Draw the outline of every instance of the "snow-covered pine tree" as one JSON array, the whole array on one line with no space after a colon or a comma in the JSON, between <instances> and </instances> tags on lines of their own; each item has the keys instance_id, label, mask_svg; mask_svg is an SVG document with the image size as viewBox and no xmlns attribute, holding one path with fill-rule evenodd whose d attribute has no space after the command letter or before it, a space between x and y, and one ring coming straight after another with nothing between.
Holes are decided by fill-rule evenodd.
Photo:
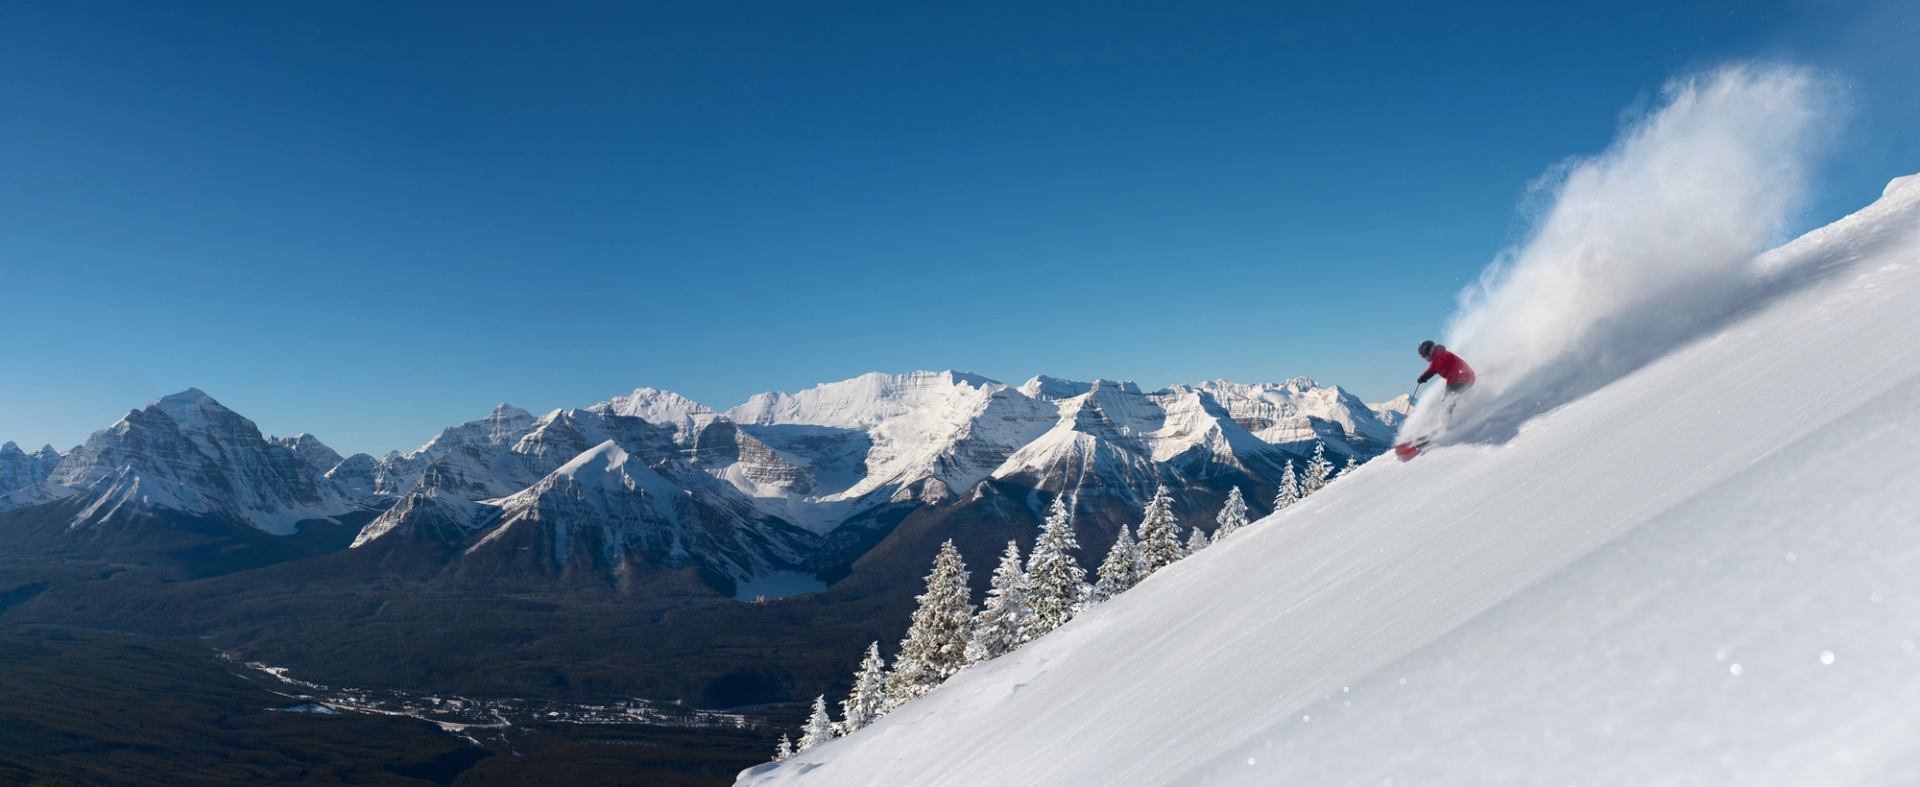
<instances>
[{"instance_id":1,"label":"snow-covered pine tree","mask_svg":"<svg viewBox=\"0 0 1920 787\"><path fill-rule=\"evenodd\" d=\"M1087 574L1072 555L1079 547L1072 528L1065 494L1055 498L1027 564L1027 591L1029 611L1023 641L1031 641L1059 627L1073 617L1082 601Z\"/></svg>"},{"instance_id":2,"label":"snow-covered pine tree","mask_svg":"<svg viewBox=\"0 0 1920 787\"><path fill-rule=\"evenodd\" d=\"M1346 464L1337 477L1344 478L1358 468L1359 464L1355 455L1349 455Z\"/></svg>"},{"instance_id":3,"label":"snow-covered pine tree","mask_svg":"<svg viewBox=\"0 0 1920 787\"><path fill-rule=\"evenodd\" d=\"M1285 468L1274 503L1274 513L1279 512L1298 502L1302 496L1300 486L1294 470L1293 460L1289 459Z\"/></svg>"},{"instance_id":4,"label":"snow-covered pine tree","mask_svg":"<svg viewBox=\"0 0 1920 787\"><path fill-rule=\"evenodd\" d=\"M816 697L811 714L804 726L802 734L797 745L797 751L803 751L824 743L835 737L831 720L826 708L824 694Z\"/></svg>"},{"instance_id":5,"label":"snow-covered pine tree","mask_svg":"<svg viewBox=\"0 0 1920 787\"><path fill-rule=\"evenodd\" d=\"M965 666L965 651L973 615L968 586L968 573L954 543L949 539L942 546L926 579L927 592L917 597L919 605L913 614L911 625L887 678L887 711L928 693Z\"/></svg>"},{"instance_id":6,"label":"snow-covered pine tree","mask_svg":"<svg viewBox=\"0 0 1920 787\"><path fill-rule=\"evenodd\" d=\"M1218 527L1212 537L1213 542L1222 541L1248 522L1248 509L1239 486L1234 486L1216 519Z\"/></svg>"},{"instance_id":7,"label":"snow-covered pine tree","mask_svg":"<svg viewBox=\"0 0 1920 787\"><path fill-rule=\"evenodd\" d=\"M776 751L774 757L774 762L783 761L789 759L793 756L794 752L793 744L791 738L787 735L783 733L776 747Z\"/></svg>"},{"instance_id":8,"label":"snow-covered pine tree","mask_svg":"<svg viewBox=\"0 0 1920 787\"><path fill-rule=\"evenodd\" d=\"M1099 603L1108 600L1131 588L1144 576L1139 551L1129 528L1122 526L1116 539L1105 559L1098 569L1099 577L1091 592L1091 603Z\"/></svg>"},{"instance_id":9,"label":"snow-covered pine tree","mask_svg":"<svg viewBox=\"0 0 1920 787\"><path fill-rule=\"evenodd\" d=\"M842 734L848 734L864 728L884 714L886 697L884 664L876 641L871 643L861 664L855 674L852 688L848 697L842 704Z\"/></svg>"},{"instance_id":10,"label":"snow-covered pine tree","mask_svg":"<svg viewBox=\"0 0 1920 787\"><path fill-rule=\"evenodd\" d=\"M1185 545L1185 553L1189 556L1209 546L1211 542L1208 536L1202 528L1196 526L1191 529L1190 535Z\"/></svg>"},{"instance_id":11,"label":"snow-covered pine tree","mask_svg":"<svg viewBox=\"0 0 1920 787\"><path fill-rule=\"evenodd\" d=\"M1010 540L998 566L992 576L990 588L983 609L973 618L971 636L965 652L967 663L975 663L998 657L1012 651L1024 642L1026 620L1030 615L1027 598L1026 575L1022 568L1017 542Z\"/></svg>"},{"instance_id":12,"label":"snow-covered pine tree","mask_svg":"<svg viewBox=\"0 0 1920 787\"><path fill-rule=\"evenodd\" d=\"M1179 537L1179 526L1171 509L1171 494L1165 485L1161 485L1147 506L1138 532L1139 550L1142 568L1142 578L1184 557L1185 551Z\"/></svg>"},{"instance_id":13,"label":"snow-covered pine tree","mask_svg":"<svg viewBox=\"0 0 1920 787\"><path fill-rule=\"evenodd\" d=\"M1315 450L1308 464L1304 479L1301 486L1301 497L1309 496L1323 488L1331 477L1334 469L1330 461L1326 459L1324 451L1324 443L1316 442Z\"/></svg>"}]
</instances>

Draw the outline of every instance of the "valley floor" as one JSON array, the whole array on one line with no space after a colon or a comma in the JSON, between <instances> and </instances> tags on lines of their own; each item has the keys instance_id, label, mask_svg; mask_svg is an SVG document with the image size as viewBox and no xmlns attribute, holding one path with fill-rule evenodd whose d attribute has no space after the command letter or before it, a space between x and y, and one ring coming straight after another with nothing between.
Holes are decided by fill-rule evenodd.
<instances>
[{"instance_id":1,"label":"valley floor","mask_svg":"<svg viewBox=\"0 0 1920 787\"><path fill-rule=\"evenodd\" d=\"M537 783L707 785L726 783L738 769L763 757L772 740L759 726L625 723L610 719L540 718L529 706L508 735L496 730L454 731L399 713L341 711L274 691L241 676L198 641L7 623L0 632L0 785L81 783L87 785L333 783L487 786ZM797 723L798 709L781 708L769 712L783 727Z\"/></svg>"}]
</instances>

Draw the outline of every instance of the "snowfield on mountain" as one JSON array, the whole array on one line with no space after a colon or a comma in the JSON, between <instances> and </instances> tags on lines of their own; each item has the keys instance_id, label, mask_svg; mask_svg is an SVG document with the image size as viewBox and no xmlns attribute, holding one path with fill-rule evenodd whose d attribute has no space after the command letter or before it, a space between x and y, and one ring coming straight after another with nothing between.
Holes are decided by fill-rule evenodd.
<instances>
[{"instance_id":1,"label":"snowfield on mountain","mask_svg":"<svg viewBox=\"0 0 1920 787\"><path fill-rule=\"evenodd\" d=\"M1586 395L1525 420L1499 440L1453 440L1406 464L1378 459L1317 495L1161 572L1023 649L970 669L862 731L742 773L742 785L945 785L1895 784L1920 780L1920 437L1920 175L1897 179L1871 207L1750 262L1766 276L1717 327Z\"/></svg>"}]
</instances>

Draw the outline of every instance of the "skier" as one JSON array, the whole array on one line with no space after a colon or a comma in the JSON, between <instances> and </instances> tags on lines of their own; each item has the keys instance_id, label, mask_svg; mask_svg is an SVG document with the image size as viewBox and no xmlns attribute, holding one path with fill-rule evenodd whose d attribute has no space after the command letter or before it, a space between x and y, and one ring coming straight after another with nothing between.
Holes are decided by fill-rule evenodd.
<instances>
[{"instance_id":1,"label":"skier","mask_svg":"<svg viewBox=\"0 0 1920 787\"><path fill-rule=\"evenodd\" d=\"M1446 408L1441 417L1442 425L1451 421L1453 408L1458 404L1457 396L1475 383L1474 371L1462 358L1431 340L1425 340L1418 346L1420 357L1429 361L1429 367L1418 377L1418 383L1424 384L1437 375L1447 380ZM1431 441L1433 434L1426 434L1394 445L1393 450L1397 457L1403 461L1409 460Z\"/></svg>"},{"instance_id":2,"label":"skier","mask_svg":"<svg viewBox=\"0 0 1920 787\"><path fill-rule=\"evenodd\" d=\"M1424 384L1437 374L1447 380L1447 389L1450 394L1457 394L1472 386L1475 381L1474 372L1465 361L1442 345L1437 344L1431 340L1425 340L1419 345L1418 352L1423 359L1429 360L1429 366L1418 379L1418 383Z\"/></svg>"}]
</instances>

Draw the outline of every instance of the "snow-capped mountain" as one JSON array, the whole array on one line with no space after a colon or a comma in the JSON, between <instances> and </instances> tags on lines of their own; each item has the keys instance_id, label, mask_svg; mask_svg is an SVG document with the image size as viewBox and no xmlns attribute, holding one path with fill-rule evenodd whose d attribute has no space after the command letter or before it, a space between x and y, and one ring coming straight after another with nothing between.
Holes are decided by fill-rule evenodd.
<instances>
[{"instance_id":1,"label":"snow-capped mountain","mask_svg":"<svg viewBox=\"0 0 1920 787\"><path fill-rule=\"evenodd\" d=\"M61 455L49 445L33 453L26 453L13 442L0 443L0 495L37 486L45 481L60 461Z\"/></svg>"},{"instance_id":2,"label":"snow-capped mountain","mask_svg":"<svg viewBox=\"0 0 1920 787\"><path fill-rule=\"evenodd\" d=\"M351 546L361 548L398 534L469 544L466 556L508 556L536 570L562 571L583 561L590 569L617 572L644 561L666 567L699 566L738 583L764 573L795 570L813 544L812 535L763 514L730 484L697 467L676 441L675 426L617 413L618 407L555 410L524 426L511 410L499 409L487 419L450 430L435 441L446 450L428 463L412 488L390 509L363 528ZM495 496L491 491L527 478L535 479L514 492ZM483 467L494 484L475 483Z\"/></svg>"},{"instance_id":3,"label":"snow-capped mountain","mask_svg":"<svg viewBox=\"0 0 1920 787\"><path fill-rule=\"evenodd\" d=\"M1060 416L1050 431L1014 452L992 475L997 478L1025 478L1042 488L1079 492L1091 485L1137 499L1160 481L1188 482L1231 473L1266 479L1278 477L1285 463L1310 453L1315 442L1325 443L1333 452L1364 458L1378 453L1391 440L1391 432L1351 395L1336 387L1322 388L1303 378L1276 384L1245 385L1219 381L1146 393L1130 383L1103 380L1081 383L1042 376L1028 381L1019 390L1057 404Z\"/></svg>"},{"instance_id":4,"label":"snow-capped mountain","mask_svg":"<svg viewBox=\"0 0 1920 787\"><path fill-rule=\"evenodd\" d=\"M38 485L9 494L8 508L73 497L83 504L74 524L109 521L140 511L162 508L191 514L220 516L276 534L291 534L300 520L323 519L354 510L356 506L311 468L294 447L264 437L254 424L196 389L188 389L129 413L64 457ZM338 457L335 453L309 437L299 442L308 455Z\"/></svg>"},{"instance_id":5,"label":"snow-capped mountain","mask_svg":"<svg viewBox=\"0 0 1920 787\"><path fill-rule=\"evenodd\" d=\"M1264 442L1279 445L1308 444L1319 439L1342 453L1375 454L1392 441L1392 429L1380 422L1375 411L1339 386L1320 387L1307 378L1296 378L1277 384L1238 384L1225 381L1215 381L1194 386L1175 386L1174 391L1195 391L1208 394L1225 409L1230 417Z\"/></svg>"},{"instance_id":6,"label":"snow-capped mountain","mask_svg":"<svg viewBox=\"0 0 1920 787\"><path fill-rule=\"evenodd\" d=\"M1378 454L1390 431L1346 392L1300 379L1265 386L1216 382L1147 392L1130 383L1036 377L1019 387L959 372L871 373L793 393L763 393L724 413L669 392L644 387L589 407L553 410L540 417L503 403L483 418L451 426L412 452L343 457L310 434L264 438L253 424L195 389L167 397L122 419L69 454L0 449L0 481L17 487L0 498L0 510L70 499L78 520L111 519L133 511L165 510L221 517L275 534L291 534L299 521L377 512L352 541L353 548L400 541L459 547L469 556L493 555L502 543L552 569L581 563L613 569L637 561L668 567L697 566L741 584L763 575L850 561L858 554L819 555L834 530L873 511L958 504L988 480L1134 503L1162 483L1218 496L1231 483L1274 484L1288 461L1302 460L1319 439L1337 456Z\"/></svg>"},{"instance_id":7,"label":"snow-capped mountain","mask_svg":"<svg viewBox=\"0 0 1920 787\"><path fill-rule=\"evenodd\" d=\"M1412 407L1412 398L1410 394L1404 394L1385 401L1366 405L1382 424L1389 427L1397 427L1404 422Z\"/></svg>"},{"instance_id":8,"label":"snow-capped mountain","mask_svg":"<svg viewBox=\"0 0 1920 787\"><path fill-rule=\"evenodd\" d=\"M341 462L344 458L331 448L322 443L315 436L305 433L301 433L288 437L271 437L269 440L292 451L298 457L311 469L316 470L323 476Z\"/></svg>"},{"instance_id":9,"label":"snow-capped mountain","mask_svg":"<svg viewBox=\"0 0 1920 787\"><path fill-rule=\"evenodd\" d=\"M844 460L866 444L859 475L844 487L817 489L805 501L828 504L867 500L935 502L952 498L988 478L1028 480L1043 488L1112 493L1124 498L1140 498L1161 481L1179 483L1232 471L1275 480L1284 461L1306 455L1318 439L1339 455L1371 456L1382 451L1392 435L1361 402L1337 388L1321 388L1302 378L1275 385L1238 385L1222 382L1144 392L1131 383L1106 380L1079 382L1038 375L1016 389L982 377L950 372L899 375L872 374L794 394L762 394L725 414L748 431L807 465L826 457ZM766 426L814 426L814 431L771 433Z\"/></svg>"},{"instance_id":10,"label":"snow-capped mountain","mask_svg":"<svg viewBox=\"0 0 1920 787\"><path fill-rule=\"evenodd\" d=\"M669 566L698 565L735 580L797 568L813 541L809 533L760 516L743 499L719 493L719 483L672 460L649 460L629 452L617 440L609 439L586 450L529 488L491 504L500 509L499 522L467 550L470 555L498 549L545 551L548 564L563 569L572 561L586 560L600 570L618 570L645 557Z\"/></svg>"},{"instance_id":11,"label":"snow-capped mountain","mask_svg":"<svg viewBox=\"0 0 1920 787\"><path fill-rule=\"evenodd\" d=\"M1442 442L1408 464L1377 460L1297 506L1252 524L1014 653L975 666L861 731L742 773L742 785L1057 785L1902 784L1915 775L1916 620L1920 620L1920 445L1920 335L1911 316L1920 294L1920 174L1895 181L1877 204L1767 254L1735 275L1754 285L1722 324L1564 405L1540 407L1531 395L1493 402L1522 412L1526 427Z\"/></svg>"},{"instance_id":12,"label":"snow-capped mountain","mask_svg":"<svg viewBox=\"0 0 1920 787\"><path fill-rule=\"evenodd\" d=\"M592 408L613 414L640 418L650 423L671 428L679 441L684 442L693 434L722 416L706 406L674 393L643 386L624 396L619 396Z\"/></svg>"},{"instance_id":13,"label":"snow-capped mountain","mask_svg":"<svg viewBox=\"0 0 1920 787\"><path fill-rule=\"evenodd\" d=\"M528 473L520 462L509 459L512 447L535 426L535 418L527 411L502 403L484 418L447 428L423 446L407 454L391 453L381 461L375 485L383 494L397 494L413 489L431 466L438 468L439 485L474 499L504 496L527 486L544 473Z\"/></svg>"},{"instance_id":14,"label":"snow-capped mountain","mask_svg":"<svg viewBox=\"0 0 1920 787\"><path fill-rule=\"evenodd\" d=\"M824 464L840 472L813 475L813 490L804 498L843 518L859 502L937 502L950 499L981 481L1011 453L1043 432L1058 415L1055 407L987 378L956 372L915 372L896 375L872 373L844 381L826 384L795 394L773 393L757 395L725 414L745 432L781 454L811 465ZM806 522L817 530L831 526L831 520ZM860 456L857 468L848 465L856 453Z\"/></svg>"}]
</instances>

